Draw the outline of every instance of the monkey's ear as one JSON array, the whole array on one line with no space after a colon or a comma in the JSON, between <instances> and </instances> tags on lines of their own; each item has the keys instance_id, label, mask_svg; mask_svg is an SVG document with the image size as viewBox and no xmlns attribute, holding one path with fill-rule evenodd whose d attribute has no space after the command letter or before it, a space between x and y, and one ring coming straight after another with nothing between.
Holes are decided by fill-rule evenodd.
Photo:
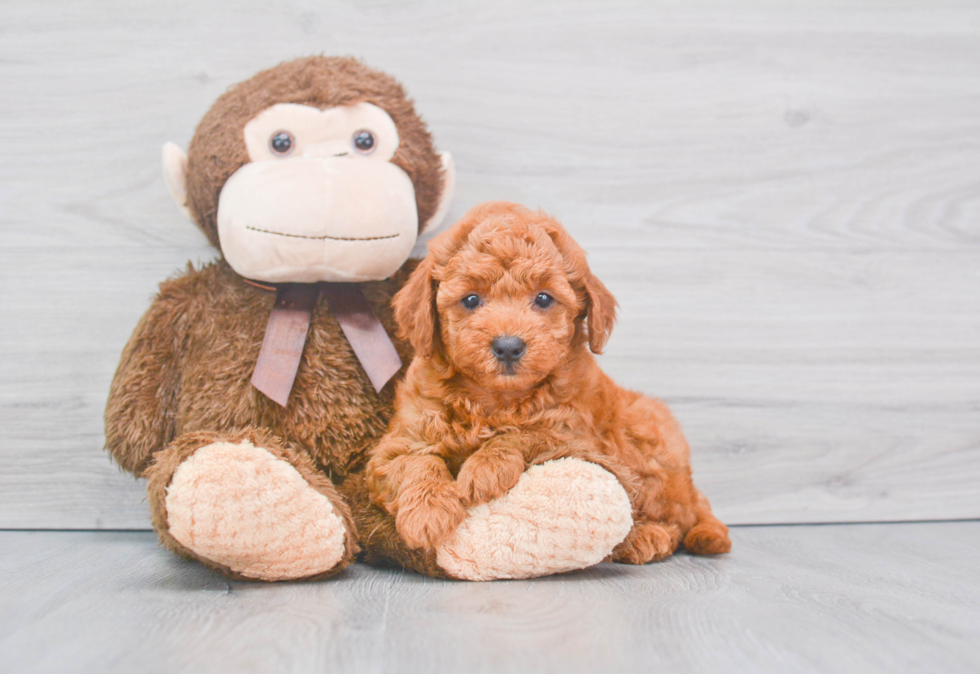
<instances>
[{"instance_id":1,"label":"monkey's ear","mask_svg":"<svg viewBox=\"0 0 980 674\"><path fill-rule=\"evenodd\" d=\"M193 221L194 217L190 209L187 205L186 179L187 167L187 155L175 143L167 142L162 149L162 162L164 178L173 200L184 214Z\"/></svg>"},{"instance_id":2,"label":"monkey's ear","mask_svg":"<svg viewBox=\"0 0 980 674\"><path fill-rule=\"evenodd\" d=\"M437 209L420 230L420 234L436 230L441 225L447 214L454 194L455 182L455 169L453 159L449 152L444 152L440 154L442 166L442 188Z\"/></svg>"},{"instance_id":3,"label":"monkey's ear","mask_svg":"<svg viewBox=\"0 0 980 674\"><path fill-rule=\"evenodd\" d=\"M420 262L400 291L393 297L392 304L399 337L408 341L419 355L426 356L432 355L440 339L437 326L438 320L433 275L435 264L431 254Z\"/></svg>"}]
</instances>

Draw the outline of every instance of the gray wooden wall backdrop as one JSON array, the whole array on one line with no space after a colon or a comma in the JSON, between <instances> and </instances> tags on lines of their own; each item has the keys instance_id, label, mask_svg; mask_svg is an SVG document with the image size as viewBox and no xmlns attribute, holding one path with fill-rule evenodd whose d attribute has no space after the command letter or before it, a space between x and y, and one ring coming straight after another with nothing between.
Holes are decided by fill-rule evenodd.
<instances>
[{"instance_id":1,"label":"gray wooden wall backdrop","mask_svg":"<svg viewBox=\"0 0 980 674\"><path fill-rule=\"evenodd\" d=\"M4 0L0 13L0 528L140 528L149 526L143 485L117 470L103 453L102 408L119 353L159 281L187 262L213 256L204 239L170 204L160 173L159 147L169 139L185 147L200 116L226 87L282 60L313 53L354 54L402 79L443 147L455 153L459 188L452 216L485 199L507 199L546 209L564 221L622 304L621 321L602 363L622 383L662 397L674 406L692 441L696 478L729 523L753 523L972 518L980 516L980 44L980 6L977 2L914 1L566 2L496 1L492 3L182 2L149 3Z\"/></svg>"}]
</instances>

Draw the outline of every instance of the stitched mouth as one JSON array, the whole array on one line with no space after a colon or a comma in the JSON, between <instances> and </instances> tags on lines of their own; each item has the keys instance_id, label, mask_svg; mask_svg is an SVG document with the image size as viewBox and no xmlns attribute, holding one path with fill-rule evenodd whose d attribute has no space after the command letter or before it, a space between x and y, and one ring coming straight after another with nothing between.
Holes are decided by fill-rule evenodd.
<instances>
[{"instance_id":1,"label":"stitched mouth","mask_svg":"<svg viewBox=\"0 0 980 674\"><path fill-rule=\"evenodd\" d=\"M293 234L262 229L249 226L245 229L262 233L292 238L300 238L312 240L356 241L372 241L392 239L401 236L399 234L371 237L335 237L326 235L318 236L314 236Z\"/></svg>"}]
</instances>

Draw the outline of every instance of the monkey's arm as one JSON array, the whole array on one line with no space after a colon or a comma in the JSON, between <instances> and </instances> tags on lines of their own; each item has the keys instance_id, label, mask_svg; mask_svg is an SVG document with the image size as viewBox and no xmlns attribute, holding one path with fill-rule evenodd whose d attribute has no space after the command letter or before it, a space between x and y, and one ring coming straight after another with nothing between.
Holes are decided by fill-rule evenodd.
<instances>
[{"instance_id":1,"label":"monkey's arm","mask_svg":"<svg viewBox=\"0 0 980 674\"><path fill-rule=\"evenodd\" d=\"M175 436L176 397L180 386L179 362L191 300L178 289L180 278L161 284L161 292L139 322L124 350L111 386L105 414L106 448L121 467L139 476L148 466L154 453L164 448Z\"/></svg>"}]
</instances>

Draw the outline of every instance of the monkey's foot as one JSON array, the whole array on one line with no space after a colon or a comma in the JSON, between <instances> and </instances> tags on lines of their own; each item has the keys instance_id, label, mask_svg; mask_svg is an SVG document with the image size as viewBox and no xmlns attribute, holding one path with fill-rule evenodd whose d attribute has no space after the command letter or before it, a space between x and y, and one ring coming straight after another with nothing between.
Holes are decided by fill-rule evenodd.
<instances>
[{"instance_id":1,"label":"monkey's foot","mask_svg":"<svg viewBox=\"0 0 980 674\"><path fill-rule=\"evenodd\" d=\"M509 492L496 500L470 508L467 517L449 541L437 548L437 564L452 577L467 580L481 580L531 578L589 567L607 558L632 528L632 509L627 493L612 474L595 464L572 458L562 458L531 466Z\"/></svg>"},{"instance_id":2,"label":"monkey's foot","mask_svg":"<svg viewBox=\"0 0 980 674\"><path fill-rule=\"evenodd\" d=\"M216 441L198 448L177 446L170 449L184 455L172 457L163 463L179 461L165 490L164 503L153 503L155 491L158 501L162 491L154 488L153 481L164 468L151 469L151 504L163 542L180 553L197 559L234 577L262 580L293 580L328 575L348 564L357 548L348 532L350 524L346 508L327 479L314 468L308 459L295 457L277 447L263 448L245 438L238 441Z\"/></svg>"}]
</instances>

